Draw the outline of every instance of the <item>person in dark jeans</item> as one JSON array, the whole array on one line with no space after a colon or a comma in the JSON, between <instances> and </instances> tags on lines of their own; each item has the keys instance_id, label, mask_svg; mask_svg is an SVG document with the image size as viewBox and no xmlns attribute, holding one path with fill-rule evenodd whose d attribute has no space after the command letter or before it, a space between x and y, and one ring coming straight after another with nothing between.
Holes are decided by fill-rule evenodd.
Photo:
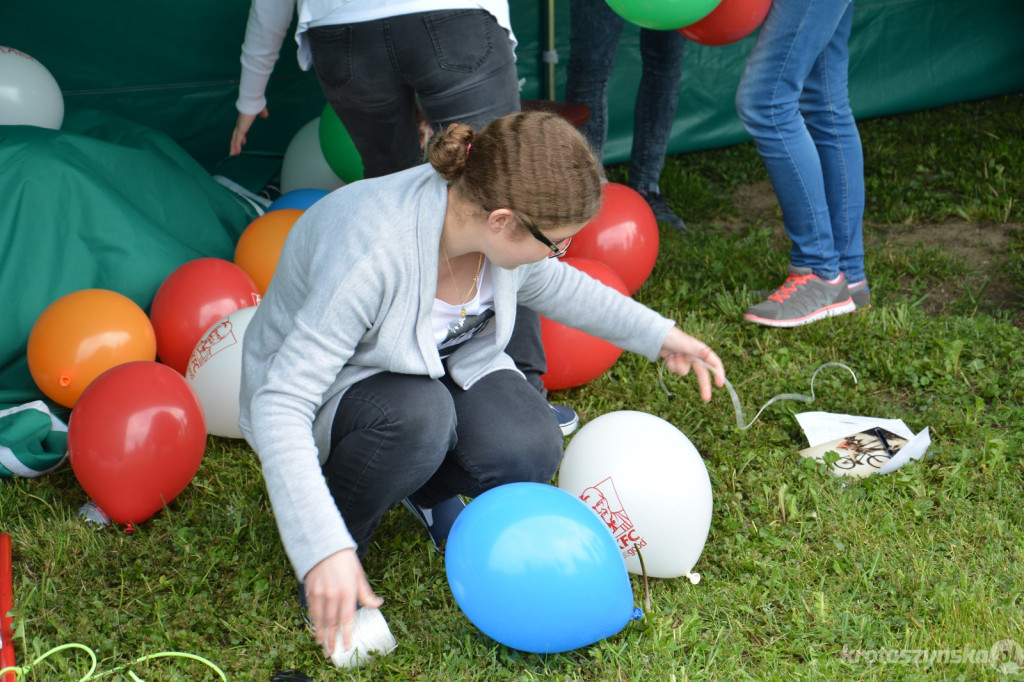
<instances>
[{"instance_id":1,"label":"person in dark jeans","mask_svg":"<svg viewBox=\"0 0 1024 682\"><path fill-rule=\"evenodd\" d=\"M457 122L479 129L499 117L521 111L515 52L516 39L510 25L508 0L480 0L480 8L468 9L447 0L422 0L402 5L410 13L392 14L394 10L372 0L324 1L252 0L242 51L237 120L229 148L232 155L241 153L248 132L257 117L267 118L266 87L294 12L298 12L296 35L300 68L314 70L324 94L361 156L365 178L376 178L409 169L424 162L419 118L421 114L435 131ZM547 397L541 376L547 371L539 313L519 305L513 334L505 350L532 388ZM407 499L404 504L425 526L439 551L453 522L466 503L458 495L423 506ZM570 406L549 404L549 412L565 437L578 427L578 415Z\"/></svg>"},{"instance_id":2,"label":"person in dark jeans","mask_svg":"<svg viewBox=\"0 0 1024 682\"><path fill-rule=\"evenodd\" d=\"M659 313L561 260L572 239L601 208L603 171L588 142L568 121L553 113L528 112L499 117L480 131L455 123L431 138L428 163L394 174L352 183L319 200L296 221L284 246L273 281L247 327L243 345L239 427L259 458L282 544L302 585L318 641L337 644L337 633L351 633L359 606L380 606L361 563L382 515L404 499L430 510L458 495L473 497L510 482L550 482L562 461L562 435L543 396L530 386L505 352L520 304L655 362L681 377L694 373L701 400L711 401L713 386L724 386L724 364L708 346Z\"/></svg>"},{"instance_id":3,"label":"person in dark jeans","mask_svg":"<svg viewBox=\"0 0 1024 682\"><path fill-rule=\"evenodd\" d=\"M667 223L680 232L686 230L685 222L666 205L660 191L659 181L676 112L686 39L676 30L665 31L643 28L640 32L642 72L634 108L633 134L628 184L645 198L658 220ZM570 55L567 71L565 100L585 104L591 116L580 128L600 158L607 140L608 128L607 89L617 54L624 21L604 0L570 0Z\"/></svg>"},{"instance_id":4,"label":"person in dark jeans","mask_svg":"<svg viewBox=\"0 0 1024 682\"><path fill-rule=\"evenodd\" d=\"M521 110L515 51L516 41L509 22L508 0L484 0L480 9L450 8L446 0L425 0L405 7L424 11L389 16L391 9L366 0L350 2L320 3L335 7L325 16L311 16L310 3L298 2L298 60L303 69L313 68L327 101L338 116L360 154L366 178L377 177L409 168L424 162L418 118L420 111L434 131L458 121L478 128L501 116ZM231 154L239 154L255 118L267 116L265 90L296 4L280 0L253 0L242 50L242 70L236 107L239 112L230 147ZM540 317L531 310L520 309L515 334L508 351L533 387L546 395L541 377L546 371L546 360L540 333ZM578 425L578 415L567 405L550 406L564 435L569 435Z\"/></svg>"}]
</instances>

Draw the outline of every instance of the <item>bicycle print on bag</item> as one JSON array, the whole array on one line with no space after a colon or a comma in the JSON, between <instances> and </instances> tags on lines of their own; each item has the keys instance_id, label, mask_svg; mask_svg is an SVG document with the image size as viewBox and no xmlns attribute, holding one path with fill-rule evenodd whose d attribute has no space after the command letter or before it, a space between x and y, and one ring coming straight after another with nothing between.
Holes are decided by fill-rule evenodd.
<instances>
[{"instance_id":1,"label":"bicycle print on bag","mask_svg":"<svg viewBox=\"0 0 1024 682\"><path fill-rule=\"evenodd\" d=\"M876 472L892 458L909 440L883 428L875 427L799 451L802 456L813 458L830 466L834 475L861 478Z\"/></svg>"}]
</instances>

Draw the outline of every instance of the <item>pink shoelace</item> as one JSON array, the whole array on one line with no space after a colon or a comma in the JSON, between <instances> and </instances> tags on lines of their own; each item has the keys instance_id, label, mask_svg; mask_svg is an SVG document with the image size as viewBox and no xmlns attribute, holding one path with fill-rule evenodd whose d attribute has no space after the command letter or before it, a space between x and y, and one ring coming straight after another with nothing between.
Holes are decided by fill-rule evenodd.
<instances>
[{"instance_id":1,"label":"pink shoelace","mask_svg":"<svg viewBox=\"0 0 1024 682\"><path fill-rule=\"evenodd\" d=\"M804 284L816 275L811 274L801 275L791 274L783 284L772 294L768 298L777 302L782 303L784 299L788 299L792 294L796 292L799 286Z\"/></svg>"}]
</instances>

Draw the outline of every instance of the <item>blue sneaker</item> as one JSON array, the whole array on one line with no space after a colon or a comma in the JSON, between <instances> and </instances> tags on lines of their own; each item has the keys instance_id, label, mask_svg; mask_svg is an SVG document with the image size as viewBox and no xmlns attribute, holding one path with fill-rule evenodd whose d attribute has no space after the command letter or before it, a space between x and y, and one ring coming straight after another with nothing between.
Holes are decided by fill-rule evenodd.
<instances>
[{"instance_id":1,"label":"blue sneaker","mask_svg":"<svg viewBox=\"0 0 1024 682\"><path fill-rule=\"evenodd\" d=\"M574 432L578 426L579 420L577 413L570 407L566 405L557 405L548 403L553 412L557 420L564 438Z\"/></svg>"},{"instance_id":2,"label":"blue sneaker","mask_svg":"<svg viewBox=\"0 0 1024 682\"><path fill-rule=\"evenodd\" d=\"M300 611L302 617L307 627L311 632L315 633L315 628L309 616L308 605L303 582L298 582L298 588Z\"/></svg>"},{"instance_id":3,"label":"blue sneaker","mask_svg":"<svg viewBox=\"0 0 1024 682\"><path fill-rule=\"evenodd\" d=\"M431 508L424 508L418 505L408 498L402 500L403 504L426 528L437 551L441 552L456 518L466 505L463 499L458 495L438 503Z\"/></svg>"}]
</instances>

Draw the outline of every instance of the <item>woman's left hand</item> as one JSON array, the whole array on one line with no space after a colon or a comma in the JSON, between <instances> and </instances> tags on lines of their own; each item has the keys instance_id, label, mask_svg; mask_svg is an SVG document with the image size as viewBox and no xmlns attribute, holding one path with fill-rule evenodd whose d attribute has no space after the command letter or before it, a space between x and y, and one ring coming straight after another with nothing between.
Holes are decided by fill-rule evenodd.
<instances>
[{"instance_id":1,"label":"woman's left hand","mask_svg":"<svg viewBox=\"0 0 1024 682\"><path fill-rule=\"evenodd\" d=\"M704 402L710 401L712 394L712 380L716 386L723 387L725 374L724 365L718 356L705 343L674 327L665 338L660 353L668 369L678 375L686 376L692 368L697 377L700 395Z\"/></svg>"}]
</instances>

